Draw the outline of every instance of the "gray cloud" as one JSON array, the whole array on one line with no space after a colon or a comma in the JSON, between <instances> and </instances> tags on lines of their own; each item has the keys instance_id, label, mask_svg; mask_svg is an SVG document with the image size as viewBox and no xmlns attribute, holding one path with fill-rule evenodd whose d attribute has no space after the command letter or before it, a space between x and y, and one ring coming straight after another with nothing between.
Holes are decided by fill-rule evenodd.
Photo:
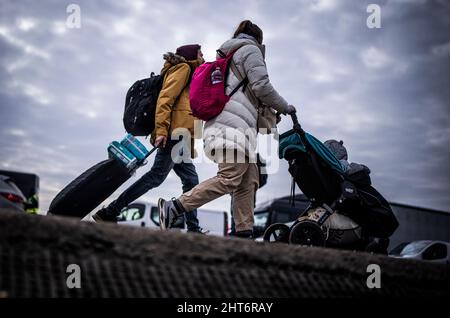
<instances>
[{"instance_id":1,"label":"gray cloud","mask_svg":"<svg viewBox=\"0 0 450 318\"><path fill-rule=\"evenodd\" d=\"M106 146L112 140L121 138L124 132L121 121L124 98L127 89L136 80L162 68L161 54L185 43L201 43L207 60L213 59L216 48L232 34L234 28L241 19L251 18L264 29L267 52L267 65L274 85L286 99L297 107L304 128L320 139L343 139L349 150L351 160L364 163L371 167L375 186L390 200L447 210L450 203L449 188L450 90L449 76L450 38L448 33L450 8L446 1L313 1L231 1L225 2L203 1L100 1L77 1L81 8L82 29L65 29L66 4L59 1L2 1L0 18L0 167L38 173L41 177L41 198L44 211L58 190L91 165L106 157ZM258 193L258 201L288 194L290 183L286 163L281 161L279 173L270 176L268 185ZM147 194L146 199L176 196L181 192L180 182L172 174L162 187ZM381 5L382 29L366 28L367 5L374 2ZM197 164L201 180L213 176L216 170L213 164ZM211 203L208 207L220 209L227 208L230 200L226 197ZM286 119L280 124L280 132L290 128L290 121ZM144 168L137 173L138 178L148 168Z\"/></svg>"}]
</instances>

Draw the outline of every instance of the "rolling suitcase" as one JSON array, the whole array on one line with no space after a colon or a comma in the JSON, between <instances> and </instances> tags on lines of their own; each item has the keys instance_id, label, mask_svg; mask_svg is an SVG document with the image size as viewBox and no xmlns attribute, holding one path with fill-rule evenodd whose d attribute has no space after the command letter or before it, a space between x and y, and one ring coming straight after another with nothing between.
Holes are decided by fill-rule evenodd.
<instances>
[{"instance_id":1,"label":"rolling suitcase","mask_svg":"<svg viewBox=\"0 0 450 318\"><path fill-rule=\"evenodd\" d=\"M88 169L70 183L63 190L62 189L52 201L47 214L67 216L82 218L92 211L106 199L118 188L130 178L139 167L145 164L145 160L158 148L153 148L150 152L136 139L132 135L128 134L121 142L114 141L108 146L109 159L102 161Z\"/></svg>"}]
</instances>

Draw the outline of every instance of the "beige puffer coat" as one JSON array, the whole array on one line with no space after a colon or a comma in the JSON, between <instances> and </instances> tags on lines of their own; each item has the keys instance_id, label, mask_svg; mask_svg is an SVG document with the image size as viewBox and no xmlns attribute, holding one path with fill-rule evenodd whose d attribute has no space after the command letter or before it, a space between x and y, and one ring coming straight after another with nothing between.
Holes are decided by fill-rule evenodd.
<instances>
[{"instance_id":1,"label":"beige puffer coat","mask_svg":"<svg viewBox=\"0 0 450 318\"><path fill-rule=\"evenodd\" d=\"M233 95L220 114L216 117L206 122L204 126L204 149L207 156L213 160L218 161L218 153L225 149L234 149L241 153L248 155L256 146L254 139L245 137L245 131L249 129L256 131L257 125L257 105L253 103L248 96L248 92L244 93L242 87ZM263 53L264 49L254 38L245 34L241 34L236 38L230 39L223 44L220 49L223 53L228 54L238 48L233 57L233 61L242 76L247 76L249 81L246 90L251 90L260 103L269 106L282 113L286 113L288 105L285 99L280 96L271 84L268 75ZM237 76L232 72L231 68L226 80L226 94L230 94L231 92L240 82ZM225 133L231 129L233 133Z\"/></svg>"}]
</instances>

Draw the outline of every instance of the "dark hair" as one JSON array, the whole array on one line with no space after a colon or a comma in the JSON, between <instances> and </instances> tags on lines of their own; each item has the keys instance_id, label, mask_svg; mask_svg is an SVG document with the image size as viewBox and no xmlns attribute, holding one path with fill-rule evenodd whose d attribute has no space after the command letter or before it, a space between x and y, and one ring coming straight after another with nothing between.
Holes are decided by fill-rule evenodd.
<instances>
[{"instance_id":1,"label":"dark hair","mask_svg":"<svg viewBox=\"0 0 450 318\"><path fill-rule=\"evenodd\" d=\"M240 33L244 33L248 35L252 36L256 39L259 44L262 44L263 38L263 31L255 24L254 24L249 20L245 20L239 23L239 25L234 33L233 38L236 38Z\"/></svg>"}]
</instances>

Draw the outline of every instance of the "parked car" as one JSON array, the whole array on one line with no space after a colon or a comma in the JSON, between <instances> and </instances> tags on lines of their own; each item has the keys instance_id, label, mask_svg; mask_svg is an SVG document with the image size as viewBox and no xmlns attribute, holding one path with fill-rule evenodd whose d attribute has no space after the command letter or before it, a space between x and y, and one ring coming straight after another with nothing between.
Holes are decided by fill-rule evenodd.
<instances>
[{"instance_id":1,"label":"parked car","mask_svg":"<svg viewBox=\"0 0 450 318\"><path fill-rule=\"evenodd\" d=\"M23 209L29 213L37 213L39 206L39 178L36 174L5 170L0 170L0 174L10 179L10 182L13 182L15 186L19 189L24 199L23 203L24 205Z\"/></svg>"},{"instance_id":2,"label":"parked car","mask_svg":"<svg viewBox=\"0 0 450 318\"><path fill-rule=\"evenodd\" d=\"M118 219L118 224L132 226L152 228L159 228L159 213L156 205L151 203L140 201L136 201L123 209ZM217 211L202 209L198 209L197 216L202 229L209 230L208 234L220 236L226 236L228 232L228 213L224 211ZM184 218L179 218L179 221L175 224L174 228L185 229L185 225Z\"/></svg>"},{"instance_id":3,"label":"parked car","mask_svg":"<svg viewBox=\"0 0 450 318\"><path fill-rule=\"evenodd\" d=\"M403 258L414 259L433 262L440 263L445 263L450 264L450 243L442 241L420 240L421 241L407 242L403 243L394 248L389 254L389 256L397 258Z\"/></svg>"},{"instance_id":4,"label":"parked car","mask_svg":"<svg viewBox=\"0 0 450 318\"><path fill-rule=\"evenodd\" d=\"M10 211L15 212L24 213L25 203L25 197L22 192L17 186L14 182L13 179L8 176L0 175L0 212Z\"/></svg>"}]
</instances>

